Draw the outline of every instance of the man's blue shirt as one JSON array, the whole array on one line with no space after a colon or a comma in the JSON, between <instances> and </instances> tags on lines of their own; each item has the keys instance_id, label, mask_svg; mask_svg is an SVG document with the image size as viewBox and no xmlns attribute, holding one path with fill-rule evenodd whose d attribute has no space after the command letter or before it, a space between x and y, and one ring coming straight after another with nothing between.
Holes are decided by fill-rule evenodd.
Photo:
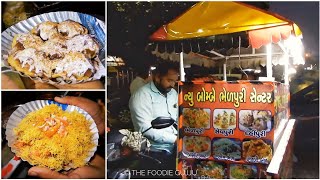
<instances>
[{"instance_id":1,"label":"man's blue shirt","mask_svg":"<svg viewBox=\"0 0 320 180\"><path fill-rule=\"evenodd\" d=\"M167 97L162 94L156 87L152 81L142 87L133 94L130 99L129 106L134 127L135 131L143 132L151 126L151 121L159 117L170 117L176 121L178 117L178 95L176 90L172 89L167 93ZM158 151L164 150L170 153L172 153L175 142L177 138L177 130L172 126L162 129L151 129L144 134L151 142L151 150Z\"/></svg>"}]
</instances>

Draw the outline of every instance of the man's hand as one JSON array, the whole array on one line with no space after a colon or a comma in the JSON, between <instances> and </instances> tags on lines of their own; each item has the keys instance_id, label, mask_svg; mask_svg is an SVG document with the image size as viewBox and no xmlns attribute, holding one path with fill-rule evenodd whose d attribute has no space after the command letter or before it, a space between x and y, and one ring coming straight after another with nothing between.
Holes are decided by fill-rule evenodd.
<instances>
[{"instance_id":1,"label":"man's hand","mask_svg":"<svg viewBox=\"0 0 320 180\"><path fill-rule=\"evenodd\" d=\"M97 155L95 155L89 165L75 169L76 170L70 170L65 173L60 173L56 171L51 170L48 168L37 167L33 167L29 169L28 174L30 176L34 176L49 179L47 178L60 179L68 179L66 178L74 179L83 178L87 179L92 178L97 178L104 179L105 177L105 160L101 157Z\"/></svg>"},{"instance_id":2,"label":"man's hand","mask_svg":"<svg viewBox=\"0 0 320 180\"><path fill-rule=\"evenodd\" d=\"M1 76L2 89L21 89L17 83L6 74L4 73L2 73Z\"/></svg>"},{"instance_id":3,"label":"man's hand","mask_svg":"<svg viewBox=\"0 0 320 180\"><path fill-rule=\"evenodd\" d=\"M105 118L104 107L101 106L97 103L88 99L81 97L77 97L68 96L61 98L59 97L55 97L54 100L60 103L73 105L81 108L90 114L93 119L95 122L96 123L99 134L99 135L103 135L105 130Z\"/></svg>"}]
</instances>

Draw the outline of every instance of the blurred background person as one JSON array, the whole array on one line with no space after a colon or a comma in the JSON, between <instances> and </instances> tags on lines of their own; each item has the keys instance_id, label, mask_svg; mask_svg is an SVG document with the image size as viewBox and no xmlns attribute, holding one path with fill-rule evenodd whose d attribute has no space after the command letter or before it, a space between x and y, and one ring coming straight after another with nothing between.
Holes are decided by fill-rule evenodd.
<instances>
[{"instance_id":1,"label":"blurred background person","mask_svg":"<svg viewBox=\"0 0 320 180\"><path fill-rule=\"evenodd\" d=\"M130 87L130 91L131 95L135 93L138 89L146 84L152 80L151 76L150 75L149 66L145 66L143 67L139 67L141 68L137 69L137 75L133 81L131 82Z\"/></svg>"}]
</instances>

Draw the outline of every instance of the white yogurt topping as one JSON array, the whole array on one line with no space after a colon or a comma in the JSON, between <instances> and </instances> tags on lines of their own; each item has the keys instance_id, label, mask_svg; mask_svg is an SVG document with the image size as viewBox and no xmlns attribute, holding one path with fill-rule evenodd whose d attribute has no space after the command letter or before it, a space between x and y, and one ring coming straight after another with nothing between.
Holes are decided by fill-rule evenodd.
<instances>
[{"instance_id":1,"label":"white yogurt topping","mask_svg":"<svg viewBox=\"0 0 320 180\"><path fill-rule=\"evenodd\" d=\"M58 31L64 33L68 33L67 36L69 38L71 38L77 35L83 34L84 32L84 27L78 23L76 22L70 21L66 20L68 21L61 22L58 26Z\"/></svg>"},{"instance_id":2,"label":"white yogurt topping","mask_svg":"<svg viewBox=\"0 0 320 180\"><path fill-rule=\"evenodd\" d=\"M92 60L85 55L85 50L89 50L98 54L99 52L99 46L90 35L78 35L85 32L85 29L81 25L74 22L63 22L59 24L59 31L63 32L67 32L71 39L67 39L58 33L57 24L53 22L45 22L38 25L37 30L40 30L40 37L34 34L29 33L27 34L19 34L16 41L22 43L25 49L17 51L15 51L14 58L18 60L23 68L29 67L29 71L33 71L40 77L44 75L52 78L52 74L61 74L61 78L65 79L64 75L66 72L68 79L75 80L75 76L83 76L89 69L93 72L98 68L94 66Z\"/></svg>"},{"instance_id":3,"label":"white yogurt topping","mask_svg":"<svg viewBox=\"0 0 320 180\"><path fill-rule=\"evenodd\" d=\"M18 34L17 37L16 41L21 43L24 47L25 48L34 48L38 49L41 45L42 47L43 42L41 38L35 35L31 34Z\"/></svg>"},{"instance_id":4,"label":"white yogurt topping","mask_svg":"<svg viewBox=\"0 0 320 180\"><path fill-rule=\"evenodd\" d=\"M85 72L89 69L94 70L94 68L93 66L87 58L81 53L68 53L70 54L66 54L64 58L60 61L57 64L55 68L55 73L58 73L67 72L67 77L69 77L73 75L74 74L80 76L84 75Z\"/></svg>"},{"instance_id":5,"label":"white yogurt topping","mask_svg":"<svg viewBox=\"0 0 320 180\"><path fill-rule=\"evenodd\" d=\"M89 36L91 35L80 35L76 36L71 39L66 41L67 48L69 51L78 52L82 52L87 49L91 50L89 51L93 51L97 54L99 51L99 47L97 43Z\"/></svg>"},{"instance_id":6,"label":"white yogurt topping","mask_svg":"<svg viewBox=\"0 0 320 180\"><path fill-rule=\"evenodd\" d=\"M58 32L57 33L56 25L54 23L44 22L46 23L42 23L38 26L38 30L40 30L40 37L44 40L48 40L53 34L57 34Z\"/></svg>"},{"instance_id":7,"label":"white yogurt topping","mask_svg":"<svg viewBox=\"0 0 320 180\"><path fill-rule=\"evenodd\" d=\"M63 48L63 45L57 42L56 42L49 40L50 41L46 41L43 46L41 46L39 50L45 52L45 53L50 55L51 56L55 54L63 55L64 54L68 52L69 51L65 48Z\"/></svg>"},{"instance_id":8,"label":"white yogurt topping","mask_svg":"<svg viewBox=\"0 0 320 180\"><path fill-rule=\"evenodd\" d=\"M22 68L24 68L28 63L29 67L29 71L35 70L35 73L41 73L45 70L47 70L46 66L44 64L42 59L43 57L41 53L37 52L36 51L35 49L31 48L26 48L26 49L19 51L14 57L14 58L19 60L21 64Z\"/></svg>"}]
</instances>

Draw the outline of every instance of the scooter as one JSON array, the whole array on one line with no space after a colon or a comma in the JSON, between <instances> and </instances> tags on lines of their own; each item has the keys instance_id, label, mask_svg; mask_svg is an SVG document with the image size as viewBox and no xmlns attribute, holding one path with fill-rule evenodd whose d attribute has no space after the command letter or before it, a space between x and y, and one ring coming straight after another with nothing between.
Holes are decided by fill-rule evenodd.
<instances>
[{"instance_id":1,"label":"scooter","mask_svg":"<svg viewBox=\"0 0 320 180\"><path fill-rule=\"evenodd\" d=\"M107 179L130 179L132 176L131 169L138 169L147 162L153 161L155 166L161 166L162 162L152 157L147 155L148 153L147 140L142 141L141 150L138 152L134 152L130 149L126 147L121 146L121 141L124 136L117 130L111 130L108 134L107 138L108 142L107 147ZM151 129L161 129L169 127L176 122L171 118L159 117L151 122L151 127L142 132L142 135Z\"/></svg>"}]
</instances>

